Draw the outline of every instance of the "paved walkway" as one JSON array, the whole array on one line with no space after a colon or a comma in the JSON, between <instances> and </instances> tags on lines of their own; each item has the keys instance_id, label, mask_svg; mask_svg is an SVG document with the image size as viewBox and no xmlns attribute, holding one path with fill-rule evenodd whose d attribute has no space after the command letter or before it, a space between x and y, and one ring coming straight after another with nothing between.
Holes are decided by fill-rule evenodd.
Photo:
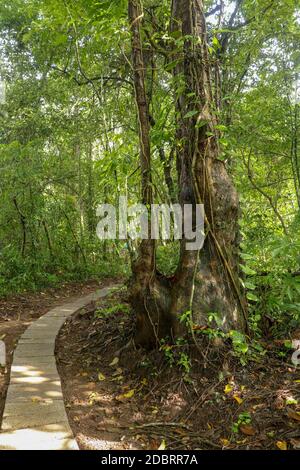
<instances>
[{"instance_id":1,"label":"paved walkway","mask_svg":"<svg viewBox=\"0 0 300 470\"><path fill-rule=\"evenodd\" d=\"M15 350L6 402L0 435L0 450L74 450L78 448L67 419L63 398L60 379L57 370L54 352L56 336L67 317L92 301L105 296L109 293L110 289L106 288L75 301L53 309L30 325L21 337Z\"/></svg>"}]
</instances>

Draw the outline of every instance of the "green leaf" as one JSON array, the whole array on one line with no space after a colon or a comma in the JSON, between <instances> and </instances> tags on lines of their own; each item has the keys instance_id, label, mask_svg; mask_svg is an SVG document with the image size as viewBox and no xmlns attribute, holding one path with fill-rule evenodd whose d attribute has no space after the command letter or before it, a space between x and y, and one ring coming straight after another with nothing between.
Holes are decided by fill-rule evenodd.
<instances>
[{"instance_id":1,"label":"green leaf","mask_svg":"<svg viewBox=\"0 0 300 470\"><path fill-rule=\"evenodd\" d=\"M245 281L244 285L245 287L246 288L250 290L254 290L256 289L256 285L249 281Z\"/></svg>"},{"instance_id":2,"label":"green leaf","mask_svg":"<svg viewBox=\"0 0 300 470\"><path fill-rule=\"evenodd\" d=\"M215 49L220 49L221 47L220 43L217 37L215 36L214 35L212 42L213 45Z\"/></svg>"},{"instance_id":3,"label":"green leaf","mask_svg":"<svg viewBox=\"0 0 300 470\"><path fill-rule=\"evenodd\" d=\"M248 292L247 295L247 299L252 301L257 302L259 301L259 298L257 296L250 292Z\"/></svg>"},{"instance_id":4,"label":"green leaf","mask_svg":"<svg viewBox=\"0 0 300 470\"><path fill-rule=\"evenodd\" d=\"M190 111L184 115L184 119L187 119L192 117L196 115L197 114L199 114L199 111L197 110L192 110Z\"/></svg>"},{"instance_id":5,"label":"green leaf","mask_svg":"<svg viewBox=\"0 0 300 470\"><path fill-rule=\"evenodd\" d=\"M177 65L179 62L179 60L174 60L176 61L172 61L168 63L165 67L165 69L166 71L170 71L174 69Z\"/></svg>"},{"instance_id":6,"label":"green leaf","mask_svg":"<svg viewBox=\"0 0 300 470\"><path fill-rule=\"evenodd\" d=\"M255 270L251 269L250 267L246 265L240 264L241 269L245 274L249 275L253 275L257 274Z\"/></svg>"},{"instance_id":7,"label":"green leaf","mask_svg":"<svg viewBox=\"0 0 300 470\"><path fill-rule=\"evenodd\" d=\"M251 260L253 259L253 255L252 255L245 253L241 253L240 255L243 260Z\"/></svg>"}]
</instances>

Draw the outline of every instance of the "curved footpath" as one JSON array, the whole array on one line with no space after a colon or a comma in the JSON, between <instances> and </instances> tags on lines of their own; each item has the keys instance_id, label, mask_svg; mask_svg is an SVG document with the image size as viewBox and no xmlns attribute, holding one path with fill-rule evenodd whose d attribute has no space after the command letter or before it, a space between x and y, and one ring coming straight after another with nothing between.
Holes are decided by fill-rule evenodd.
<instances>
[{"instance_id":1,"label":"curved footpath","mask_svg":"<svg viewBox=\"0 0 300 470\"><path fill-rule=\"evenodd\" d=\"M107 295L112 288L105 288L96 292L64 305L53 309L31 324L20 338L14 353L13 363L11 369L10 384L8 390L0 435L0 450L76 450L78 447L71 430L66 413L63 398L60 378L57 371L54 351L56 337L66 318L92 301L97 300Z\"/></svg>"}]
</instances>

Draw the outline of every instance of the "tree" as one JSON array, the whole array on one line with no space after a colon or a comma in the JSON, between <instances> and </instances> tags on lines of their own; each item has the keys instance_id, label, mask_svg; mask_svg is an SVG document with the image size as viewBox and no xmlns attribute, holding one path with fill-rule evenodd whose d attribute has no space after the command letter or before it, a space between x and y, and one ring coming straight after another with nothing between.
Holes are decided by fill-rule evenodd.
<instances>
[{"instance_id":1,"label":"tree","mask_svg":"<svg viewBox=\"0 0 300 470\"><path fill-rule=\"evenodd\" d=\"M179 263L173 278L167 278L157 272L155 262L155 246L153 241L148 240L141 243L137 260L134 265L131 292L132 305L137 317L137 327L136 342L145 345L153 344L164 336L177 336L182 329L179 318L190 310L193 314L193 322L205 321L208 312L217 312L222 315L224 329L237 328L244 329L246 325L246 303L239 281L238 255L239 235L238 223L239 211L238 196L222 161L218 158L220 154L217 129L218 121L213 109L213 98L210 60L208 50L206 24L202 1L185 0L180 2L175 0L172 4L171 19L171 35L177 39L173 42L172 59L176 61L173 69L175 81L182 84L176 98L176 146L179 188L180 187L179 199L181 205L188 204L204 203L206 214L206 238L204 247L199 256L199 250L188 250L185 233L181 242ZM151 195L149 127L149 109L147 103L145 88L145 79L141 37L142 5L139 0L129 0L129 18L132 34L132 58L135 88L140 127L141 167L143 179L142 188L143 194ZM142 199L149 205L152 201L151 196L147 196Z\"/></svg>"}]
</instances>

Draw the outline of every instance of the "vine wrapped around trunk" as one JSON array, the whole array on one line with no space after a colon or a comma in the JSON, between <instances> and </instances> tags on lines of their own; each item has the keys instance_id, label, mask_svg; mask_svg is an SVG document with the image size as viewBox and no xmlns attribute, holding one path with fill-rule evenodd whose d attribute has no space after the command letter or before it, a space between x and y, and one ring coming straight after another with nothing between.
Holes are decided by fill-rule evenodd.
<instances>
[{"instance_id":1,"label":"vine wrapped around trunk","mask_svg":"<svg viewBox=\"0 0 300 470\"><path fill-rule=\"evenodd\" d=\"M178 196L180 204L204 204L206 237L203 249L199 252L187 250L185 233L181 241L179 262L174 276L169 279L157 273L155 265L155 243L150 240L141 242L137 261L133 267L133 276L130 289L132 306L137 318L136 343L145 346L152 346L165 336L175 337L183 333L183 325L180 321L180 315L192 310L193 322L206 324L208 313L214 312L222 316L224 330L233 328L242 330L246 328L246 301L239 282L239 229L238 225L239 209L238 196L224 164L219 158L220 154L217 132L217 119L213 111L214 100L210 75L211 67L207 44L206 25L202 0L172 0L171 29L174 36L182 38L182 49L174 48L174 76L177 81L184 82L184 90L177 94L175 103L177 120L176 125L176 147L178 178L180 191ZM145 87L145 79L140 29L142 17L142 9L140 0L129 0L129 16L132 34L132 52L136 98L140 127L140 136L143 202L150 205L153 200L146 188L151 185L149 115ZM148 152L146 167L145 148Z\"/></svg>"}]
</instances>

